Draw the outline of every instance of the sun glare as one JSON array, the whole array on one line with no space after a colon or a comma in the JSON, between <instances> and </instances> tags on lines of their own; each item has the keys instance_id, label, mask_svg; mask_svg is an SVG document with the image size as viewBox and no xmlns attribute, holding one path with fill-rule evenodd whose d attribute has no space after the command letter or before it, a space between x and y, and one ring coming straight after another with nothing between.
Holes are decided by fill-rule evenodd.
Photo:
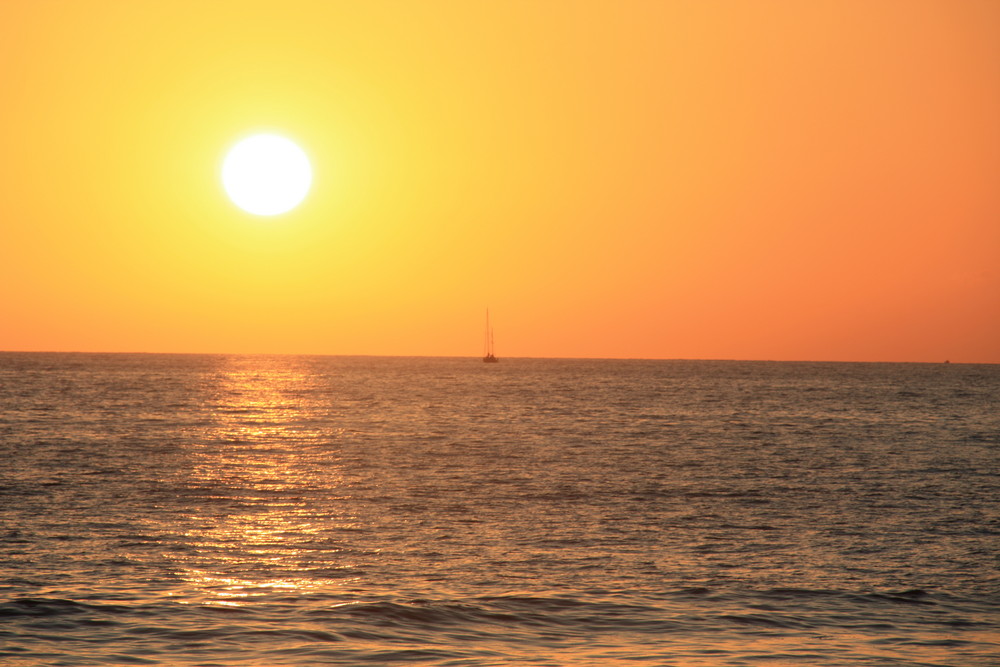
<instances>
[{"instance_id":1,"label":"sun glare","mask_svg":"<svg viewBox=\"0 0 1000 667\"><path fill-rule=\"evenodd\" d=\"M241 209L254 215L269 216L285 213L300 204L309 191L312 181L312 170L308 158L302 149L290 140L276 135L262 134L249 137L239 142L228 152L222 167L222 180L224 188L230 199Z\"/></svg>"}]
</instances>

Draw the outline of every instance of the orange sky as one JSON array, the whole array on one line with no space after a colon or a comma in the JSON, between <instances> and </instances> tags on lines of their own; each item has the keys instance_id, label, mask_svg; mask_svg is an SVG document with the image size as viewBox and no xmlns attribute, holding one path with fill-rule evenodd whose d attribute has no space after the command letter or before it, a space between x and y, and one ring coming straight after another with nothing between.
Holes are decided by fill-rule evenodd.
<instances>
[{"instance_id":1,"label":"orange sky","mask_svg":"<svg viewBox=\"0 0 1000 667\"><path fill-rule=\"evenodd\" d=\"M114 2L6 0L0 14L0 350L49 350L434 355L479 355L485 307L494 313L498 356L957 361L1000 363L1000 3L993 0L676 1L370 2ZM261 219L239 211L226 197L218 177L225 149L254 131L276 131L300 143L314 164L314 187L302 206L282 216Z\"/></svg>"}]
</instances>

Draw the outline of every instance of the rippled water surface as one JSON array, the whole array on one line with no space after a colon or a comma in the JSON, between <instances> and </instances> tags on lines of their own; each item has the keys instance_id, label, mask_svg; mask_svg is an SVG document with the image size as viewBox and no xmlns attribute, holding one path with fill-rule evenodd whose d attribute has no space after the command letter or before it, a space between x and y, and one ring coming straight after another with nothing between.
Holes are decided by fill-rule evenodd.
<instances>
[{"instance_id":1,"label":"rippled water surface","mask_svg":"<svg viewBox=\"0 0 1000 667\"><path fill-rule=\"evenodd\" d=\"M1000 370L999 366L658 361L506 360L496 365L465 359L44 354L0 355L0 659L3 665L167 664L172 665L412 664L445 665L995 665L1000 663Z\"/></svg>"}]
</instances>

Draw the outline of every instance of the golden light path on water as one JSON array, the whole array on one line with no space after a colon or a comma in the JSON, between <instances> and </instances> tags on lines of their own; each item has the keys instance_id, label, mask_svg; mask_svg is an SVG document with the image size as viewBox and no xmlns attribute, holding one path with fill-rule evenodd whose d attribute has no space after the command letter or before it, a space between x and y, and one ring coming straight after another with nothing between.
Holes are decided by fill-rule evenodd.
<instances>
[{"instance_id":1,"label":"golden light path on water","mask_svg":"<svg viewBox=\"0 0 1000 667\"><path fill-rule=\"evenodd\" d=\"M310 378L292 366L246 370L235 360L232 366L220 369L206 395L214 396L213 422L199 441L187 444L194 460L190 474L192 487L208 492L213 509L188 516L191 525L184 533L191 551L176 557L181 577L191 588L184 595L196 603L235 606L283 591L294 594L350 584L358 578L338 576L337 569L346 570L353 566L349 561L331 568L327 560L341 550L323 536L331 531L357 530L356 518L320 513L301 496L316 489L337 488L342 465L317 445L331 434L315 427L315 417L300 397L308 395ZM322 550L324 567L314 568L313 553ZM321 570L323 575L310 576L313 569ZM332 493L331 501L343 500ZM229 511L217 511L220 504Z\"/></svg>"}]
</instances>

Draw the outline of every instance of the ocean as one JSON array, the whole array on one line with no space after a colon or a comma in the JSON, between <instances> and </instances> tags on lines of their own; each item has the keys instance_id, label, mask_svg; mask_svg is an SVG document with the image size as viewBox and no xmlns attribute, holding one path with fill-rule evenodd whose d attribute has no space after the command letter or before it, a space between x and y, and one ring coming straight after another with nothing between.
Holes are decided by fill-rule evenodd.
<instances>
[{"instance_id":1,"label":"ocean","mask_svg":"<svg viewBox=\"0 0 1000 667\"><path fill-rule=\"evenodd\" d=\"M598 360L426 358L3 353L0 362L0 665L744 665L971 666L1000 665L1000 365Z\"/></svg>"}]
</instances>

